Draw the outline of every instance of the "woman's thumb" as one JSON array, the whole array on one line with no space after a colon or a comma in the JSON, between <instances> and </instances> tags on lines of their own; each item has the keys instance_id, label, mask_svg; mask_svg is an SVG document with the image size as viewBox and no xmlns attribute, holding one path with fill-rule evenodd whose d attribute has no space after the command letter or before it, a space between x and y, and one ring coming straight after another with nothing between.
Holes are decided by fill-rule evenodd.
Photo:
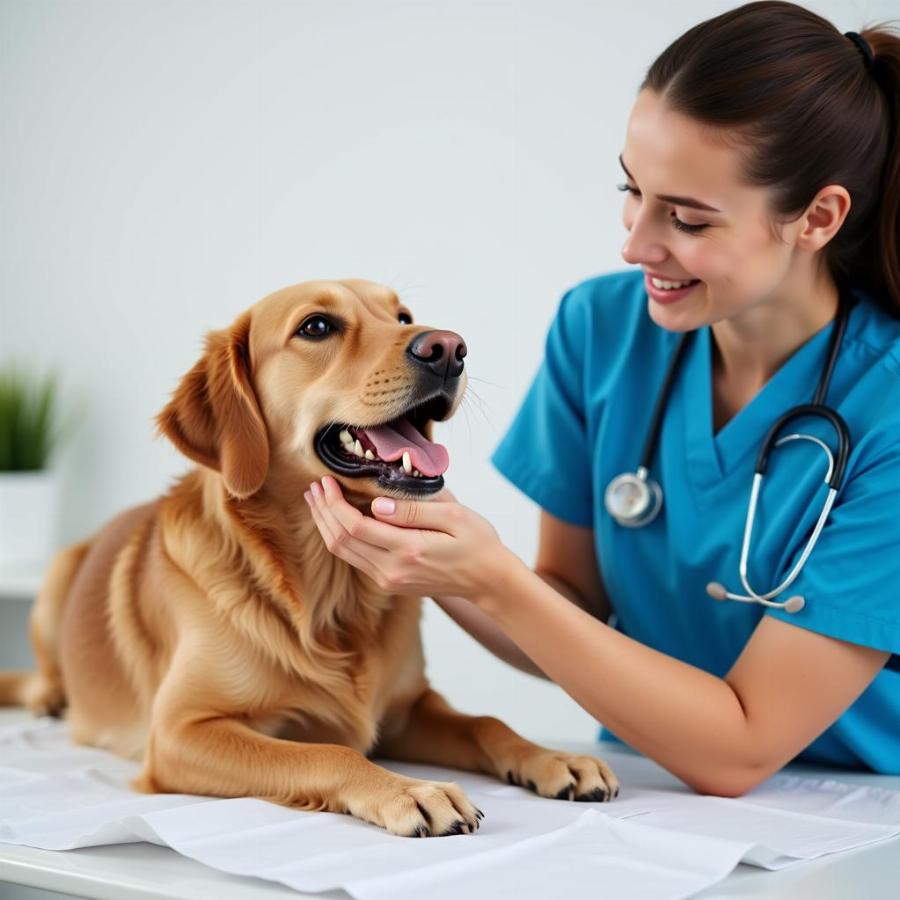
<instances>
[{"instance_id":1,"label":"woman's thumb","mask_svg":"<svg viewBox=\"0 0 900 900\"><path fill-rule=\"evenodd\" d=\"M378 497L372 501L371 507L373 515L377 518L400 526L439 530L445 530L446 521L441 509L441 504L436 503L398 500L386 497Z\"/></svg>"}]
</instances>

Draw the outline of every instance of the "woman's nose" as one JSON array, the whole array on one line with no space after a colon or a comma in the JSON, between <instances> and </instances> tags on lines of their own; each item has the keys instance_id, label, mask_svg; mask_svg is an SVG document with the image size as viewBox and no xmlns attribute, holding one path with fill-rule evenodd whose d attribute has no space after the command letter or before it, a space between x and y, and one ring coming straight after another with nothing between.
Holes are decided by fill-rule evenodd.
<instances>
[{"instance_id":1,"label":"woman's nose","mask_svg":"<svg viewBox=\"0 0 900 900\"><path fill-rule=\"evenodd\" d=\"M659 241L652 223L648 222L645 217L638 215L633 218L630 228L626 222L629 233L621 250L623 259L628 263L637 265L644 264L658 264L664 261L668 254L665 248Z\"/></svg>"}]
</instances>

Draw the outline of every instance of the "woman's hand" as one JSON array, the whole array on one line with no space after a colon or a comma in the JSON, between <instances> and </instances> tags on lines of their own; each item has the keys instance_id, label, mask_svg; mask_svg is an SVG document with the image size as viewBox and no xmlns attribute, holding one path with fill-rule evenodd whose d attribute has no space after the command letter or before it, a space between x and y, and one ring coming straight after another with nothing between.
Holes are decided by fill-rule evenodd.
<instances>
[{"instance_id":1,"label":"woman's hand","mask_svg":"<svg viewBox=\"0 0 900 900\"><path fill-rule=\"evenodd\" d=\"M311 509L314 520L329 551L365 573L381 588L392 593L433 596L460 596L475 602L487 592L496 590L501 585L503 568L516 558L501 542L496 531L488 521L460 503L446 488L434 500L422 502L377 498L371 503L374 519L366 516L344 500L339 484L333 477L323 476L321 485L314 481L304 496Z\"/></svg>"}]
</instances>

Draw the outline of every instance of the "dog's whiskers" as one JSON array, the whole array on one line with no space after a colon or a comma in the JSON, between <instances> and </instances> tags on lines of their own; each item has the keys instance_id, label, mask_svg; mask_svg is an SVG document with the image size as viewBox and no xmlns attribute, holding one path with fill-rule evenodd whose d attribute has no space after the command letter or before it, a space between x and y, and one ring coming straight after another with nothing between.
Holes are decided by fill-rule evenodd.
<instances>
[{"instance_id":1,"label":"dog's whiskers","mask_svg":"<svg viewBox=\"0 0 900 900\"><path fill-rule=\"evenodd\" d=\"M463 398L460 407L468 410L467 400L470 406L473 402L477 404L475 408L484 418L485 424L490 425L491 421L484 408L487 404L473 389L469 388Z\"/></svg>"},{"instance_id":2,"label":"dog's whiskers","mask_svg":"<svg viewBox=\"0 0 900 900\"><path fill-rule=\"evenodd\" d=\"M468 375L467 377L469 381L476 381L496 387L508 390L509 386L489 381L472 375Z\"/></svg>"}]
</instances>

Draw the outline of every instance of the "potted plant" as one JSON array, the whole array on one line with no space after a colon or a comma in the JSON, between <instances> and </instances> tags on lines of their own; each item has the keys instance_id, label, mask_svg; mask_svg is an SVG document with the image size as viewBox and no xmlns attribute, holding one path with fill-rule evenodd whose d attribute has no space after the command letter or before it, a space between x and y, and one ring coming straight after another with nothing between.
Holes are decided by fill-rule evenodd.
<instances>
[{"instance_id":1,"label":"potted plant","mask_svg":"<svg viewBox=\"0 0 900 900\"><path fill-rule=\"evenodd\" d=\"M57 422L58 391L56 374L39 378L32 376L22 367L9 364L0 374L0 567L23 568L46 563L56 548L59 487L58 473L50 467L51 456L64 431Z\"/></svg>"}]
</instances>

